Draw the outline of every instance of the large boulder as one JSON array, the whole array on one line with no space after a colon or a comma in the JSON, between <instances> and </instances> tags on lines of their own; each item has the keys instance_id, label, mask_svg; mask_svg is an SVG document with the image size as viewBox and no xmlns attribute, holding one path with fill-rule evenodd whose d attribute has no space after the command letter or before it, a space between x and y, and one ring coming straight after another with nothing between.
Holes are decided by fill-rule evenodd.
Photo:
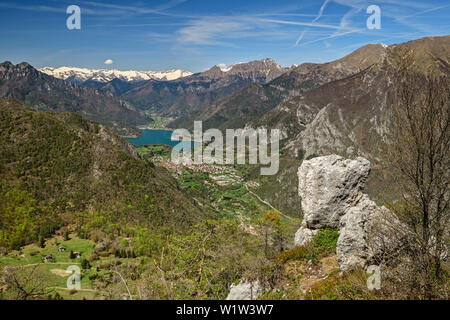
<instances>
[{"instance_id":1,"label":"large boulder","mask_svg":"<svg viewBox=\"0 0 450 320\"><path fill-rule=\"evenodd\" d=\"M354 160L348 160L336 155L330 155L332 156L320 157L304 162L298 171L299 185L299 193L302 203L302 209L304 216L304 222L309 229L332 228L339 228L340 219L350 208L355 206L362 197L365 183L371 169L370 162L363 158L358 158Z\"/></svg>"},{"instance_id":2,"label":"large boulder","mask_svg":"<svg viewBox=\"0 0 450 320\"><path fill-rule=\"evenodd\" d=\"M367 195L363 195L363 198L342 217L340 221L340 233L336 251L338 260L341 270L347 270L358 266L363 267L378 253L380 249L372 245L370 238L373 225L381 216L391 213L386 208L377 206L374 202L369 199Z\"/></svg>"},{"instance_id":3,"label":"large boulder","mask_svg":"<svg viewBox=\"0 0 450 320\"><path fill-rule=\"evenodd\" d=\"M312 159L304 162L298 171L299 183L299 195L301 196L304 219L302 226L297 232L294 241L296 245L303 246L310 242L320 228L339 228L339 236L336 251L339 265L342 270L346 270L356 267L365 267L369 262L378 261L398 250L401 239L405 237L404 233L393 231L394 227L397 231L402 229L397 218L386 208L377 206L363 191L368 176L370 172L370 162L362 157L354 160L348 160L335 155Z\"/></svg>"},{"instance_id":4,"label":"large boulder","mask_svg":"<svg viewBox=\"0 0 450 320\"><path fill-rule=\"evenodd\" d=\"M297 246L304 246L309 243L312 239L319 231L318 229L314 230L307 228L305 224L302 224L302 225L298 231L296 232L294 240L294 244Z\"/></svg>"},{"instance_id":5,"label":"large boulder","mask_svg":"<svg viewBox=\"0 0 450 320\"><path fill-rule=\"evenodd\" d=\"M259 282L259 281L250 282L246 281L242 281L237 285L232 284L228 295L226 300L255 300L261 295L263 290Z\"/></svg>"}]
</instances>

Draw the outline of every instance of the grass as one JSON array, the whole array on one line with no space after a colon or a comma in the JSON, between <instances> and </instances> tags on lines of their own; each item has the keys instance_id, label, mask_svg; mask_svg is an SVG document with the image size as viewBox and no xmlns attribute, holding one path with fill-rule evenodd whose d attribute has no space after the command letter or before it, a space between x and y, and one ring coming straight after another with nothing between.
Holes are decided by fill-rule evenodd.
<instances>
[{"instance_id":1,"label":"grass","mask_svg":"<svg viewBox=\"0 0 450 320\"><path fill-rule=\"evenodd\" d=\"M316 264L322 258L336 251L336 247L339 234L338 230L334 229L321 229L319 233L315 235L310 243L304 246L299 246L281 253L277 256L277 260L283 263L293 260L310 260Z\"/></svg>"},{"instance_id":2,"label":"grass","mask_svg":"<svg viewBox=\"0 0 450 320\"><path fill-rule=\"evenodd\" d=\"M164 145L145 145L147 146L143 146L137 147L137 150L140 157L145 158L160 157L169 158L171 155L171 147Z\"/></svg>"},{"instance_id":3,"label":"grass","mask_svg":"<svg viewBox=\"0 0 450 320\"><path fill-rule=\"evenodd\" d=\"M341 274L337 272L333 273L326 279L313 286L303 297L306 300L373 300L382 298L376 291L370 291L367 287L367 275L364 269L355 269L357 270L348 271Z\"/></svg>"},{"instance_id":4,"label":"grass","mask_svg":"<svg viewBox=\"0 0 450 320\"><path fill-rule=\"evenodd\" d=\"M28 245L24 247L19 251L13 251L4 256L0 257L0 270L7 266L10 267L31 268L37 266L36 272L45 275L45 281L47 289L50 294L57 292L65 299L75 299L90 298L96 292L86 291L80 291L75 294L71 294L68 290L64 290L67 286L67 279L72 275L66 271L69 266L76 265L81 268L80 259L70 259L70 251L81 252L83 258L90 258L94 245L92 241L76 238L65 241L63 239L54 237L46 242L45 248L41 248L34 244ZM88 277L96 272L95 268L86 270L82 270L81 289L91 290L92 286L92 282ZM55 262L44 262L43 258L50 253L53 257ZM61 246L66 248L66 252L58 252Z\"/></svg>"},{"instance_id":5,"label":"grass","mask_svg":"<svg viewBox=\"0 0 450 320\"><path fill-rule=\"evenodd\" d=\"M89 259L94 246L91 241L77 238L74 238L67 241L64 241L58 238L54 238L47 241L45 248L39 248L37 245L33 244L23 247L20 251L13 251L5 256L0 257L0 268L6 266L21 266L33 264L42 263L45 256L51 254L53 257L55 263L71 263L76 264L80 262L78 259L70 259L70 250L80 252L83 258ZM66 252L59 252L58 248L62 246L66 248Z\"/></svg>"}]
</instances>

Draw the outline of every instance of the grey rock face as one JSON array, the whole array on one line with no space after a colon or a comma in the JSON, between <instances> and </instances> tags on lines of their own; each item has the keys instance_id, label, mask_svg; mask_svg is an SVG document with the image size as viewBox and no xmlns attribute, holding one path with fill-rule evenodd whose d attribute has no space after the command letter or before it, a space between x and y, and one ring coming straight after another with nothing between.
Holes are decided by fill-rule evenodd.
<instances>
[{"instance_id":1,"label":"grey rock face","mask_svg":"<svg viewBox=\"0 0 450 320\"><path fill-rule=\"evenodd\" d=\"M370 162L362 157L354 160L347 160L339 156L332 155L330 156L316 158L309 161L304 161L298 172L299 180L299 194L302 199L302 206L304 214L304 221L302 226L295 235L295 244L300 246L308 244L320 228L339 228L340 232L336 251L339 265L342 270L347 270L356 267L365 267L367 263L375 258L380 259L394 252L404 234L397 234L393 237L392 226L400 223L390 211L383 207L378 207L363 191L366 180L370 172Z\"/></svg>"},{"instance_id":2,"label":"grey rock face","mask_svg":"<svg viewBox=\"0 0 450 320\"><path fill-rule=\"evenodd\" d=\"M346 270L357 266L364 267L367 261L371 259L381 248L377 248L373 246L369 242L368 236L372 230L371 227L377 218L390 213L385 207L379 207L364 194L363 198L342 217L340 221L340 234L337 245L337 257L341 270Z\"/></svg>"},{"instance_id":3,"label":"grey rock face","mask_svg":"<svg viewBox=\"0 0 450 320\"><path fill-rule=\"evenodd\" d=\"M339 227L340 218L352 207L356 205L363 195L362 191L370 171L370 162L363 158L358 158L354 160L348 160L336 155L316 158L308 161L304 161L298 171L299 185L299 194L302 200L302 207L304 215L304 221L307 227L312 229L327 228L335 228Z\"/></svg>"},{"instance_id":4,"label":"grey rock face","mask_svg":"<svg viewBox=\"0 0 450 320\"><path fill-rule=\"evenodd\" d=\"M302 225L302 227L297 231L295 235L294 244L297 246L303 246L309 243L312 239L319 231L317 228L316 230L308 229L306 226Z\"/></svg>"},{"instance_id":5,"label":"grey rock face","mask_svg":"<svg viewBox=\"0 0 450 320\"><path fill-rule=\"evenodd\" d=\"M249 282L245 281L245 282L241 281L238 285L231 284L230 292L227 297L226 300L255 300L261 295L262 291L263 291L261 286L260 285L259 281Z\"/></svg>"}]
</instances>

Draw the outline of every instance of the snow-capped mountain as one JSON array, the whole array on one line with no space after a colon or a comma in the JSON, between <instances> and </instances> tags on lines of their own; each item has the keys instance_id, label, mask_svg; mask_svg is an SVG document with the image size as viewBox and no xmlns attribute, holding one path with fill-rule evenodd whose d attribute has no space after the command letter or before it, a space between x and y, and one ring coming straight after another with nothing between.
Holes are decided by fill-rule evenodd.
<instances>
[{"instance_id":1,"label":"snow-capped mountain","mask_svg":"<svg viewBox=\"0 0 450 320\"><path fill-rule=\"evenodd\" d=\"M92 69L72 67L62 67L58 68L48 67L40 68L39 71L60 79L67 80L78 83L82 83L86 81L91 80L103 83L106 83L115 79L118 79L129 82L137 82L154 79L155 80L174 80L191 75L193 73L182 70L158 71L133 71L135 70L124 71L112 69L111 70L105 69Z\"/></svg>"},{"instance_id":2,"label":"snow-capped mountain","mask_svg":"<svg viewBox=\"0 0 450 320\"><path fill-rule=\"evenodd\" d=\"M249 62L239 62L228 66L225 64L218 64L217 67L219 67L222 72L227 73L232 72L230 73L237 72L248 71L252 70L262 72L273 73L273 72L277 73L286 71L290 68L285 68L280 65L272 59L266 58L267 59L253 61Z\"/></svg>"}]
</instances>

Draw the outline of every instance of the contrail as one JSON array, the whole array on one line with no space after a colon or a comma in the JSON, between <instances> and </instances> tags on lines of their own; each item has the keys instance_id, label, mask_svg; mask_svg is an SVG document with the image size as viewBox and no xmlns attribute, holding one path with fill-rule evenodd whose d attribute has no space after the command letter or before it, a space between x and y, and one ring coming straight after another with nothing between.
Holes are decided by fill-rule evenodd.
<instances>
[{"instance_id":1,"label":"contrail","mask_svg":"<svg viewBox=\"0 0 450 320\"><path fill-rule=\"evenodd\" d=\"M324 11L330 0L325 0L320 9L318 15L312 22L313 23L314 23L322 17ZM306 31L303 31L299 38L297 40L295 46L299 46L298 45L305 35Z\"/></svg>"}]
</instances>

